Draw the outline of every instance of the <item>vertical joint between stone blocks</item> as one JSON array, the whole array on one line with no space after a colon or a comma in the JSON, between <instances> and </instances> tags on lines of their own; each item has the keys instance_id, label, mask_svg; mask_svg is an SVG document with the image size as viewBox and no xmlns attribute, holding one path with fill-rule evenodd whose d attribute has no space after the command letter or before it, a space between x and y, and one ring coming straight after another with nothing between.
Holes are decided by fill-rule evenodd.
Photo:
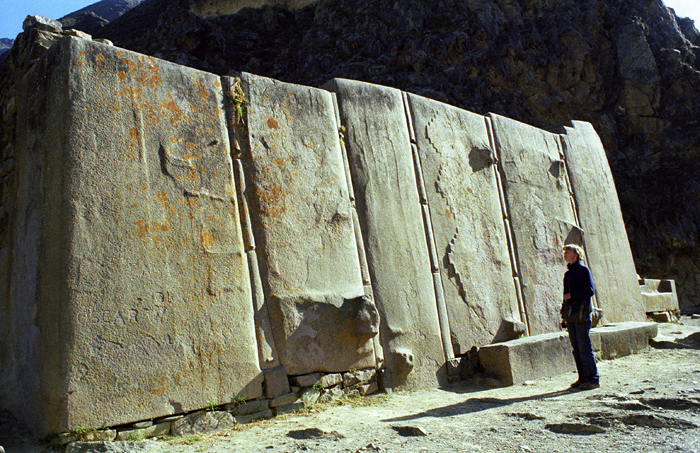
<instances>
[{"instance_id":1,"label":"vertical joint between stone blocks","mask_svg":"<svg viewBox=\"0 0 700 453\"><path fill-rule=\"evenodd\" d=\"M504 230L506 236L513 277L513 284L515 289L521 320L525 325L527 335L530 335L530 326L529 317L527 311L527 306L524 299L523 283L520 277L519 261L515 239L509 217L509 212L507 199L505 195L505 188L502 181L503 170L491 118L485 117L486 128L494 163L494 173L496 176L496 181L502 213Z\"/></svg>"},{"instance_id":2,"label":"vertical joint between stone blocks","mask_svg":"<svg viewBox=\"0 0 700 453\"><path fill-rule=\"evenodd\" d=\"M235 88L230 77L221 77L221 84L223 88L225 117L229 139L231 161L236 195L239 207L239 217L247 260L250 280L259 363L262 370L279 367L279 359L274 339L263 287L258 258L255 239L249 207L245 171L242 159L243 150L241 144L245 147L249 146L246 127L242 118L238 118L233 99Z\"/></svg>"},{"instance_id":3,"label":"vertical joint between stone blocks","mask_svg":"<svg viewBox=\"0 0 700 453\"><path fill-rule=\"evenodd\" d=\"M452 345L448 315L440 271L439 261L436 243L435 242L432 221L424 181L424 177L420 157L416 143L413 123L410 109L408 101L407 93L402 92L402 95L407 126L411 137L411 150L416 182L422 213L424 229L433 278L437 312L443 350L446 360L454 358L454 353Z\"/></svg>"}]
</instances>

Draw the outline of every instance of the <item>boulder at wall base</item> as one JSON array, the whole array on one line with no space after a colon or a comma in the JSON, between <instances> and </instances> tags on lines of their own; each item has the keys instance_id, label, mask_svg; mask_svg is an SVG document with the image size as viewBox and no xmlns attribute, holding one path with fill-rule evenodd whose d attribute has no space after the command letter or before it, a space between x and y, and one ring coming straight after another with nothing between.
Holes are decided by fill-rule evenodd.
<instances>
[{"instance_id":1,"label":"boulder at wall base","mask_svg":"<svg viewBox=\"0 0 700 453\"><path fill-rule=\"evenodd\" d=\"M172 423L171 431L174 436L183 436L195 434L201 434L213 432L225 429L232 428L235 424L235 419L229 412L221 411L200 411L188 415L177 421Z\"/></svg>"}]
</instances>

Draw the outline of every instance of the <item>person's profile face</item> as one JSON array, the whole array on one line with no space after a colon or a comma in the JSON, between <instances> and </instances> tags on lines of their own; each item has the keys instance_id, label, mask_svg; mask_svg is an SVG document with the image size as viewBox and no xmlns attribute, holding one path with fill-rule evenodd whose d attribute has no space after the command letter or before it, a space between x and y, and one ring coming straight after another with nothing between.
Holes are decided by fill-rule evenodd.
<instances>
[{"instance_id":1,"label":"person's profile face","mask_svg":"<svg viewBox=\"0 0 700 453\"><path fill-rule=\"evenodd\" d=\"M568 264L572 264L576 262L578 259L578 254L570 250L564 250L564 259Z\"/></svg>"}]
</instances>

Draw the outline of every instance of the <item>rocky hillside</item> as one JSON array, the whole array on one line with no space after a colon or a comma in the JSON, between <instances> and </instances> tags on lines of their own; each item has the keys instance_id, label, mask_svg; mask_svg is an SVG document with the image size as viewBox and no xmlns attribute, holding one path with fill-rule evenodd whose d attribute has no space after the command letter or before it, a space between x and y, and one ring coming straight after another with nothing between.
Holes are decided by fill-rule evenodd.
<instances>
[{"instance_id":1,"label":"rocky hillside","mask_svg":"<svg viewBox=\"0 0 700 453\"><path fill-rule=\"evenodd\" d=\"M691 20L679 18L659 0L408 0L399 3L376 0L325 0L292 12L278 7L247 8L234 15L206 18L193 14L189 0L148 0L96 33L124 47L216 73L247 71L286 81L318 86L333 77L351 78L395 87L430 97L479 113L495 112L543 128L575 119L591 121L603 140L613 171L639 275L648 277L676 279L683 307L700 306L700 48L700 35Z\"/></svg>"},{"instance_id":2,"label":"rocky hillside","mask_svg":"<svg viewBox=\"0 0 700 453\"><path fill-rule=\"evenodd\" d=\"M11 48L14 42L14 39L4 38L0 38L0 63L5 59L6 55L5 55L7 51Z\"/></svg>"},{"instance_id":3,"label":"rocky hillside","mask_svg":"<svg viewBox=\"0 0 700 453\"><path fill-rule=\"evenodd\" d=\"M65 29L75 28L88 33L94 33L108 23L118 18L126 12L139 4L143 0L102 0L72 13L60 19L60 21Z\"/></svg>"}]
</instances>

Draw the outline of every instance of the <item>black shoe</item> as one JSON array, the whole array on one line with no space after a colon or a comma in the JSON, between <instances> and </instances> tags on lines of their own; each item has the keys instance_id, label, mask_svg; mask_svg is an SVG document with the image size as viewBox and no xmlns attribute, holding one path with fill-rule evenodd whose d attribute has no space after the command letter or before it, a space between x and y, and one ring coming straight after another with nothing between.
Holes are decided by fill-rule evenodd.
<instances>
[{"instance_id":1,"label":"black shoe","mask_svg":"<svg viewBox=\"0 0 700 453\"><path fill-rule=\"evenodd\" d=\"M580 387L582 383L581 381L577 381L573 383L569 386L569 388L574 389L576 389Z\"/></svg>"},{"instance_id":2,"label":"black shoe","mask_svg":"<svg viewBox=\"0 0 700 453\"><path fill-rule=\"evenodd\" d=\"M590 390L595 389L600 387L600 383L587 382L583 382L585 383L581 383L578 387L579 390Z\"/></svg>"}]
</instances>

